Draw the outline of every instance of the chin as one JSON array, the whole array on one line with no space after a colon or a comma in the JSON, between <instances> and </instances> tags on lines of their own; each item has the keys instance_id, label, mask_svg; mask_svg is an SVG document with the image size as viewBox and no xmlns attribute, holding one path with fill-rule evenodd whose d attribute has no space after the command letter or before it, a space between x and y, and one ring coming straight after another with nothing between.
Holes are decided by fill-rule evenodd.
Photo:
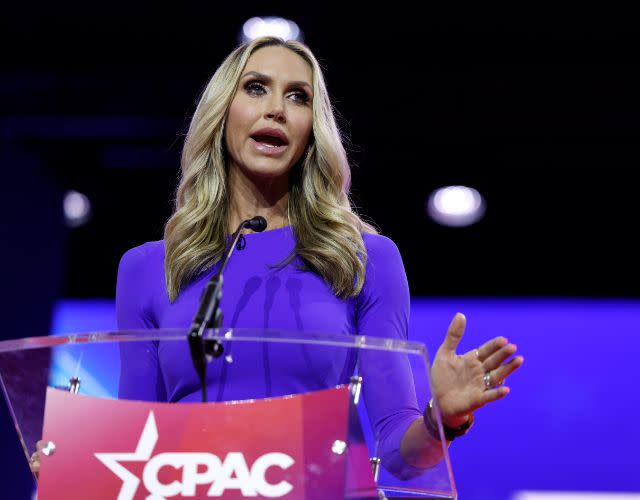
<instances>
[{"instance_id":1,"label":"chin","mask_svg":"<svg viewBox=\"0 0 640 500\"><path fill-rule=\"evenodd\" d=\"M244 169L247 175L253 175L265 177L277 177L287 175L293 166L291 162L283 159L278 159L277 161L261 158L247 165L246 164Z\"/></svg>"},{"instance_id":2,"label":"chin","mask_svg":"<svg viewBox=\"0 0 640 500\"><path fill-rule=\"evenodd\" d=\"M279 167L274 167L273 165L267 166L263 166L255 165L257 166L250 167L245 170L245 174L249 177L252 177L264 179L275 179L286 176L290 173L291 167L287 166Z\"/></svg>"}]
</instances>

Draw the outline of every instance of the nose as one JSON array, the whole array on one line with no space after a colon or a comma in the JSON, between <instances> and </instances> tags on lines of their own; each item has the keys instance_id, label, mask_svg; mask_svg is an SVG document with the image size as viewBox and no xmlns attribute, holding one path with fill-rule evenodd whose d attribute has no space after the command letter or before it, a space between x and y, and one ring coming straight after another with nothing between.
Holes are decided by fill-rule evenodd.
<instances>
[{"instance_id":1,"label":"nose","mask_svg":"<svg viewBox=\"0 0 640 500\"><path fill-rule=\"evenodd\" d=\"M265 114L266 118L274 120L277 122L282 123L286 122L286 117L284 107L282 101L278 99L272 99L269 103L268 108Z\"/></svg>"}]
</instances>

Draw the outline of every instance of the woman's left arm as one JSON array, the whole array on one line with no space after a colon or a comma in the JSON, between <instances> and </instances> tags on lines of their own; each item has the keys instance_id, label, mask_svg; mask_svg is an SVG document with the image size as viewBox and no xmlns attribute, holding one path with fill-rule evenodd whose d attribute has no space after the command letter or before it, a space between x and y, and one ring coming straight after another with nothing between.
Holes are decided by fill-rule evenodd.
<instances>
[{"instance_id":1,"label":"woman's left arm","mask_svg":"<svg viewBox=\"0 0 640 500\"><path fill-rule=\"evenodd\" d=\"M379 456L386 468L401 477L410 477L419 474L420 470L438 463L442 458L442 444L435 429L435 417L425 421L424 416L431 417L431 408L418 408L412 372L406 354L362 351L361 356L361 368L366 406L377 439ZM436 407L440 409L447 436L465 431L476 409L505 396L510 390L501 383L523 363L523 357L517 357L505 362L517 349L500 336L463 355L457 355L456 350L464 332L466 321L462 314L457 314L450 325L444 341L438 350L431 368L431 385ZM410 297L407 279L401 257L396 245L387 237L377 236L365 236L368 258L365 286L357 300L358 334L407 340Z\"/></svg>"}]
</instances>

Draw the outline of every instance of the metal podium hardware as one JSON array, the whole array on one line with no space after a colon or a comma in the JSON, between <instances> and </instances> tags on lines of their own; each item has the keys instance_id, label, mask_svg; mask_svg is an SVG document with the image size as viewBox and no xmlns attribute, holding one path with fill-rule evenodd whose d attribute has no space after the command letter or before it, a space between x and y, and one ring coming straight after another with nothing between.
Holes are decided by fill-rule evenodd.
<instances>
[{"instance_id":1,"label":"metal podium hardware","mask_svg":"<svg viewBox=\"0 0 640 500\"><path fill-rule=\"evenodd\" d=\"M48 441L44 446L41 451L46 456L50 456L54 454L56 450L56 446L55 445L52 441Z\"/></svg>"},{"instance_id":2,"label":"metal podium hardware","mask_svg":"<svg viewBox=\"0 0 640 500\"><path fill-rule=\"evenodd\" d=\"M332 452L337 455L343 455L346 450L347 446L345 441L341 440L336 440L332 445Z\"/></svg>"},{"instance_id":3,"label":"metal podium hardware","mask_svg":"<svg viewBox=\"0 0 640 500\"><path fill-rule=\"evenodd\" d=\"M378 480L379 472L381 460L377 457L374 457L370 458L374 480L377 484Z\"/></svg>"},{"instance_id":4,"label":"metal podium hardware","mask_svg":"<svg viewBox=\"0 0 640 500\"><path fill-rule=\"evenodd\" d=\"M80 378L76 377L71 377L69 381L69 392L73 394L78 394L81 382Z\"/></svg>"},{"instance_id":5,"label":"metal podium hardware","mask_svg":"<svg viewBox=\"0 0 640 500\"><path fill-rule=\"evenodd\" d=\"M354 375L350 379L350 390L353 400L354 405L358 406L361 390L363 380L361 376Z\"/></svg>"}]
</instances>

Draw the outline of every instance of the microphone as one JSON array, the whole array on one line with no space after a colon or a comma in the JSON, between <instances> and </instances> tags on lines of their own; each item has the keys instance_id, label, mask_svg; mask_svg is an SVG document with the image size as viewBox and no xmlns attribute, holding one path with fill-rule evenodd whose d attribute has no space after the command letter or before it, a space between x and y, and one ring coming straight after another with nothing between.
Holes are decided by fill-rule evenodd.
<instances>
[{"instance_id":1,"label":"microphone","mask_svg":"<svg viewBox=\"0 0 640 500\"><path fill-rule=\"evenodd\" d=\"M265 230L267 226L267 222L265 218L261 216L256 216L246 221L244 227L252 230L256 232L261 232Z\"/></svg>"},{"instance_id":2,"label":"microphone","mask_svg":"<svg viewBox=\"0 0 640 500\"><path fill-rule=\"evenodd\" d=\"M259 216L241 222L233 236L232 241L218 271L209 281L205 287L201 296L200 302L187 336L193 364L201 384L202 402L207 402L206 383L206 369L207 363L210 359L220 357L223 352L223 347L218 338L207 339L205 345L204 332L207 328L217 328L221 326L223 313L220 307L220 301L222 297L223 273L230 258L239 241L245 227L257 232L263 232L267 226L266 218Z\"/></svg>"},{"instance_id":3,"label":"microphone","mask_svg":"<svg viewBox=\"0 0 640 500\"><path fill-rule=\"evenodd\" d=\"M262 232L267 227L267 223L265 219L261 216L257 216L253 218L245 221L245 227L250 229L256 232ZM243 250L247 244L243 235L241 235L236 246L236 250Z\"/></svg>"}]
</instances>

